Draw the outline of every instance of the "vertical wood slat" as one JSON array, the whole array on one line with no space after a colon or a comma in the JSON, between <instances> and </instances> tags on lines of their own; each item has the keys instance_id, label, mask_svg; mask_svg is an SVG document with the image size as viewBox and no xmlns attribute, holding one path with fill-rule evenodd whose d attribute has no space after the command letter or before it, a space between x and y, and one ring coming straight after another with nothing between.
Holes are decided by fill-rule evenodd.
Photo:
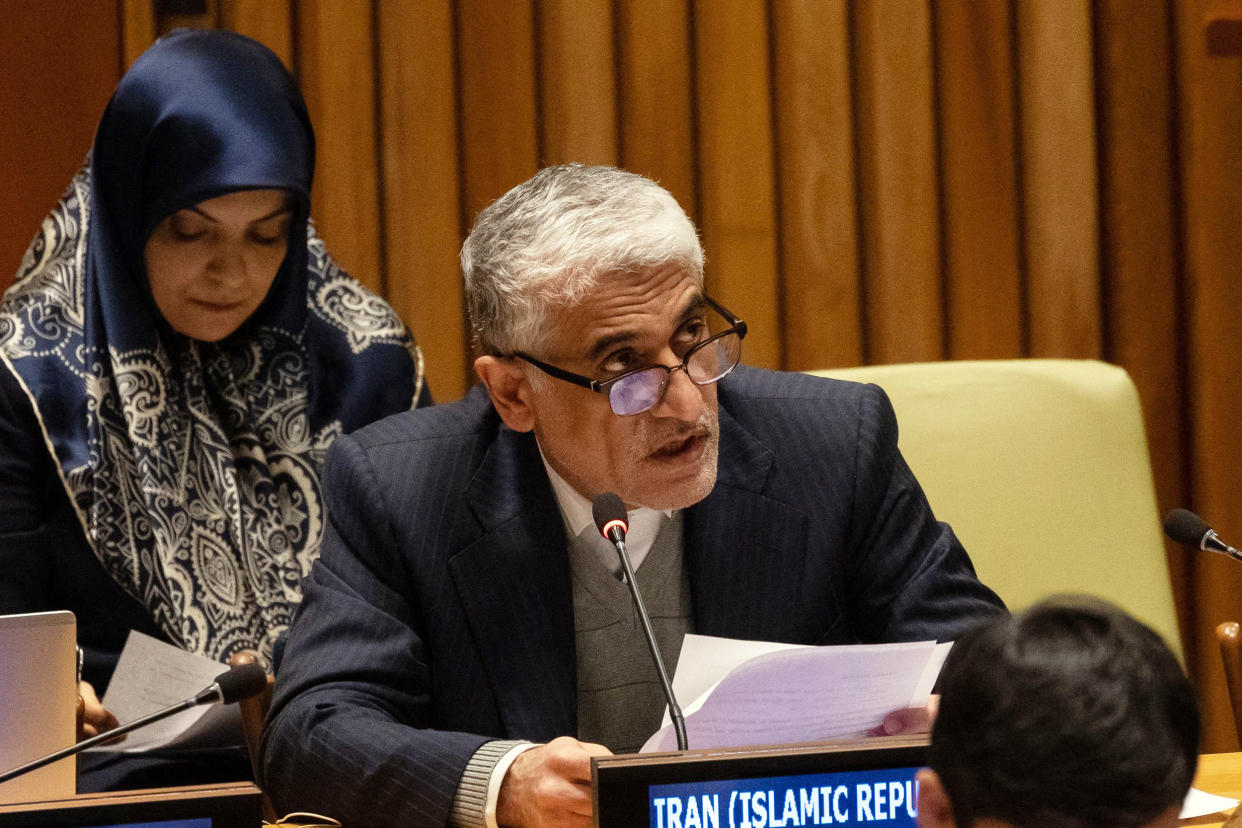
<instances>
[{"instance_id":1,"label":"vertical wood slat","mask_svg":"<svg viewBox=\"0 0 1242 828\"><path fill-rule=\"evenodd\" d=\"M1090 0L1047 3L1042 0L1019 0L1017 7L1024 207L1032 356L1096 357L1101 354L1100 302L1098 276L1098 213Z\"/></svg>"},{"instance_id":2,"label":"vertical wood slat","mask_svg":"<svg viewBox=\"0 0 1242 828\"><path fill-rule=\"evenodd\" d=\"M1184 385L1181 374L1180 295L1181 262L1178 255L1175 172L1172 45L1166 0L1098 0L1096 12L1100 165L1102 272L1105 298L1106 359L1126 367L1135 381L1143 405L1159 504L1162 512L1187 502L1179 464L1188 449L1183 438ZM1192 628L1185 552L1174 548L1170 558L1170 572L1178 599L1180 627L1188 635ZM1184 651L1194 657L1192 642L1184 634Z\"/></svg>"},{"instance_id":3,"label":"vertical wood slat","mask_svg":"<svg viewBox=\"0 0 1242 828\"><path fill-rule=\"evenodd\" d=\"M612 4L607 0L543 0L540 5L539 23L542 148L541 165L574 162L617 165L617 107Z\"/></svg>"},{"instance_id":4,"label":"vertical wood slat","mask_svg":"<svg viewBox=\"0 0 1242 828\"><path fill-rule=\"evenodd\" d=\"M767 25L763 2L737 2L729 6L706 0L695 6L695 43L697 58L699 153L702 201L700 205L703 239L708 252L708 290L751 324L743 357L748 364L774 368L782 365L779 287L777 283L776 228Z\"/></svg>"},{"instance_id":5,"label":"vertical wood slat","mask_svg":"<svg viewBox=\"0 0 1242 828\"><path fill-rule=\"evenodd\" d=\"M482 208L536 172L541 151L538 145L533 6L530 0L517 0L499 5L483 0L461 0L457 5L457 21L460 79L462 160L467 229Z\"/></svg>"},{"instance_id":6,"label":"vertical wood slat","mask_svg":"<svg viewBox=\"0 0 1242 828\"><path fill-rule=\"evenodd\" d=\"M262 43L274 52L290 70L294 70L294 30L292 0L219 0L219 13L220 27L234 31L252 38Z\"/></svg>"},{"instance_id":7,"label":"vertical wood slat","mask_svg":"<svg viewBox=\"0 0 1242 828\"><path fill-rule=\"evenodd\" d=\"M467 364L467 332L457 254L462 234L457 150L456 85L454 74L452 0L387 0L379 5L381 98L383 202L388 300L412 329L424 352L429 385L438 400L452 400L463 394L474 374Z\"/></svg>"},{"instance_id":8,"label":"vertical wood slat","mask_svg":"<svg viewBox=\"0 0 1242 828\"><path fill-rule=\"evenodd\" d=\"M156 26L157 36L162 36L178 29L187 28L211 29L220 27L220 0L201 0L202 12L191 11L182 14L173 3L171 14L168 5L161 4L159 0L152 0L152 5L156 7Z\"/></svg>"},{"instance_id":9,"label":"vertical wood slat","mask_svg":"<svg viewBox=\"0 0 1242 828\"><path fill-rule=\"evenodd\" d=\"M936 144L932 86L930 12L926 1L876 0L855 6L859 156L867 349L867 360L878 363L937 360L944 354Z\"/></svg>"},{"instance_id":10,"label":"vertical wood slat","mask_svg":"<svg viewBox=\"0 0 1242 828\"><path fill-rule=\"evenodd\" d=\"M1242 346L1236 333L1236 309L1242 306L1242 281L1238 277L1238 264L1242 259L1242 104L1238 94L1240 59L1207 57L1202 24L1209 3L1195 0L1173 4L1176 16L1180 116L1181 198L1185 206L1182 228L1186 259L1185 309L1190 353L1186 409L1192 415L1190 456L1183 461L1191 470L1192 506L1226 538L1242 538L1242 489L1238 484L1238 470L1242 465L1242 430L1238 426L1242 402L1242 383L1238 383L1238 366L1242 364ZM1197 680L1205 721L1205 750L1232 750L1236 744L1219 655L1212 645L1213 625L1242 616L1242 567L1217 556L1195 556L1194 628L1200 671Z\"/></svg>"},{"instance_id":11,"label":"vertical wood slat","mask_svg":"<svg viewBox=\"0 0 1242 828\"><path fill-rule=\"evenodd\" d=\"M784 287L784 368L798 370L859 364L862 358L862 335L859 302L858 226L855 202L856 174L854 156L848 8L844 2L825 3L782 0L773 5L773 22L778 191L780 199L780 279Z\"/></svg>"},{"instance_id":12,"label":"vertical wood slat","mask_svg":"<svg viewBox=\"0 0 1242 828\"><path fill-rule=\"evenodd\" d=\"M328 0L308 0L298 5L298 48L300 81L316 133L317 155L312 211L319 231L339 264L369 288L382 293L380 227L376 146L376 106L372 51L372 18L369 4L341 4Z\"/></svg>"},{"instance_id":13,"label":"vertical wood slat","mask_svg":"<svg viewBox=\"0 0 1242 828\"><path fill-rule=\"evenodd\" d=\"M943 203L943 231L947 308L950 316L948 356L958 359L1020 357L1023 349L1022 263L1018 211L1017 157L1012 50L1012 6L1001 3L934 3Z\"/></svg>"},{"instance_id":14,"label":"vertical wood slat","mask_svg":"<svg viewBox=\"0 0 1242 828\"><path fill-rule=\"evenodd\" d=\"M693 81L689 0L617 0L617 30L621 120L619 129L621 166L659 181L676 199L690 217L698 220L695 169L696 146L693 119Z\"/></svg>"},{"instance_id":15,"label":"vertical wood slat","mask_svg":"<svg viewBox=\"0 0 1242 828\"><path fill-rule=\"evenodd\" d=\"M139 56L154 43L157 30L154 0L121 0L121 48L122 72L128 69Z\"/></svg>"},{"instance_id":16,"label":"vertical wood slat","mask_svg":"<svg viewBox=\"0 0 1242 828\"><path fill-rule=\"evenodd\" d=\"M0 134L0 170L4 170L0 201L0 293L9 287L33 238L89 152L97 123L121 74L119 1L84 4L76 0L46 0L37 4L12 4L0 18L0 114L6 125Z\"/></svg>"}]
</instances>

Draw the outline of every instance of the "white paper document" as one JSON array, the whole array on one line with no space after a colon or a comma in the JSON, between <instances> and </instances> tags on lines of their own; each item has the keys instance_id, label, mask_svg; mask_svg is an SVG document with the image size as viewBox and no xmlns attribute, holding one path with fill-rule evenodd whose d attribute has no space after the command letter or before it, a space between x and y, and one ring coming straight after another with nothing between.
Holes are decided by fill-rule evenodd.
<instances>
[{"instance_id":1,"label":"white paper document","mask_svg":"<svg viewBox=\"0 0 1242 828\"><path fill-rule=\"evenodd\" d=\"M685 637L673 684L678 700L693 699L683 710L690 748L738 747L862 736L882 722L885 715L895 710L925 705L951 644L924 642L871 645L805 646L717 638L690 634ZM665 725L642 747L642 752L676 750L676 736L666 714Z\"/></svg>"},{"instance_id":2,"label":"white paper document","mask_svg":"<svg viewBox=\"0 0 1242 828\"><path fill-rule=\"evenodd\" d=\"M131 630L102 703L124 724L189 698L212 684L227 666L181 649L136 631ZM244 743L237 705L212 704L194 707L132 732L123 741L98 747L91 750L139 752L162 748L187 748L238 745Z\"/></svg>"},{"instance_id":3,"label":"white paper document","mask_svg":"<svg viewBox=\"0 0 1242 828\"><path fill-rule=\"evenodd\" d=\"M1188 792L1185 798L1178 819L1188 819L1231 810L1239 804L1238 800L1208 793L1192 787Z\"/></svg>"}]
</instances>

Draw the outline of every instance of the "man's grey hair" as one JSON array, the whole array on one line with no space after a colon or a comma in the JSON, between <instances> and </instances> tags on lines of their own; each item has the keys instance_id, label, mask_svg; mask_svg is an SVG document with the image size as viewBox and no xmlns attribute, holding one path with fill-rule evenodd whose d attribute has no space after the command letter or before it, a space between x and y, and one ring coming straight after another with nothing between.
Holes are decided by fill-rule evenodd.
<instances>
[{"instance_id":1,"label":"man's grey hair","mask_svg":"<svg viewBox=\"0 0 1242 828\"><path fill-rule=\"evenodd\" d=\"M702 287L704 256L695 227L669 192L643 176L611 167L571 164L547 167L482 210L463 246L460 257L470 317L476 342L485 354L504 355L535 349L551 309L569 307L585 299L602 278L612 274L637 272L672 263L682 264Z\"/></svg>"}]
</instances>

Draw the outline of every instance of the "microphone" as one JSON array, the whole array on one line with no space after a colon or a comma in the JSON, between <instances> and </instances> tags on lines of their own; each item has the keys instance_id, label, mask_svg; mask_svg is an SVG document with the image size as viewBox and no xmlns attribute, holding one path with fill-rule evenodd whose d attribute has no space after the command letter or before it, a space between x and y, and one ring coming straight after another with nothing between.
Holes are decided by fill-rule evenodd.
<instances>
[{"instance_id":1,"label":"microphone","mask_svg":"<svg viewBox=\"0 0 1242 828\"><path fill-rule=\"evenodd\" d=\"M593 517L597 528L606 539L613 543L619 556L625 580L627 584L658 674L676 735L679 750L687 750L688 746L683 713L675 697L651 624L649 615L638 587L625 544L625 535L628 530L627 515L623 501L616 493L607 492L599 495L593 500L592 509Z\"/></svg>"},{"instance_id":2,"label":"microphone","mask_svg":"<svg viewBox=\"0 0 1242 828\"><path fill-rule=\"evenodd\" d=\"M1225 555L1236 560L1242 561L1242 552L1222 541L1216 532L1200 517L1194 513L1182 508L1176 508L1166 514L1163 524L1164 531L1169 538L1188 547L1196 547L1202 550Z\"/></svg>"},{"instance_id":3,"label":"microphone","mask_svg":"<svg viewBox=\"0 0 1242 828\"><path fill-rule=\"evenodd\" d=\"M193 696L163 709L77 743L71 746L0 774L0 784L72 755L100 743L108 741L182 711L199 705L216 703L229 704L254 696L266 688L267 678L265 670L258 664L253 662L234 667L218 675L213 683Z\"/></svg>"}]
</instances>

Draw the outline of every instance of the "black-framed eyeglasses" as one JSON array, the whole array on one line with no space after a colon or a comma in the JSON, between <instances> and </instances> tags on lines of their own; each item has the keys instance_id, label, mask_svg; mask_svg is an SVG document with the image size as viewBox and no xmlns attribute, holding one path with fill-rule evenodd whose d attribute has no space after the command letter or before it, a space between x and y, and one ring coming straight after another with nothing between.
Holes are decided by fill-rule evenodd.
<instances>
[{"instance_id":1,"label":"black-framed eyeglasses","mask_svg":"<svg viewBox=\"0 0 1242 828\"><path fill-rule=\"evenodd\" d=\"M628 371L616 377L601 381L558 368L521 352L511 354L526 361L552 377L607 395L613 412L622 416L636 415L648 411L661 401L673 372L681 369L697 387L713 384L729 374L740 361L741 343L747 332L746 323L714 300L704 295L705 302L729 323L729 327L695 344L686 351L680 364L671 367L658 364Z\"/></svg>"}]
</instances>

